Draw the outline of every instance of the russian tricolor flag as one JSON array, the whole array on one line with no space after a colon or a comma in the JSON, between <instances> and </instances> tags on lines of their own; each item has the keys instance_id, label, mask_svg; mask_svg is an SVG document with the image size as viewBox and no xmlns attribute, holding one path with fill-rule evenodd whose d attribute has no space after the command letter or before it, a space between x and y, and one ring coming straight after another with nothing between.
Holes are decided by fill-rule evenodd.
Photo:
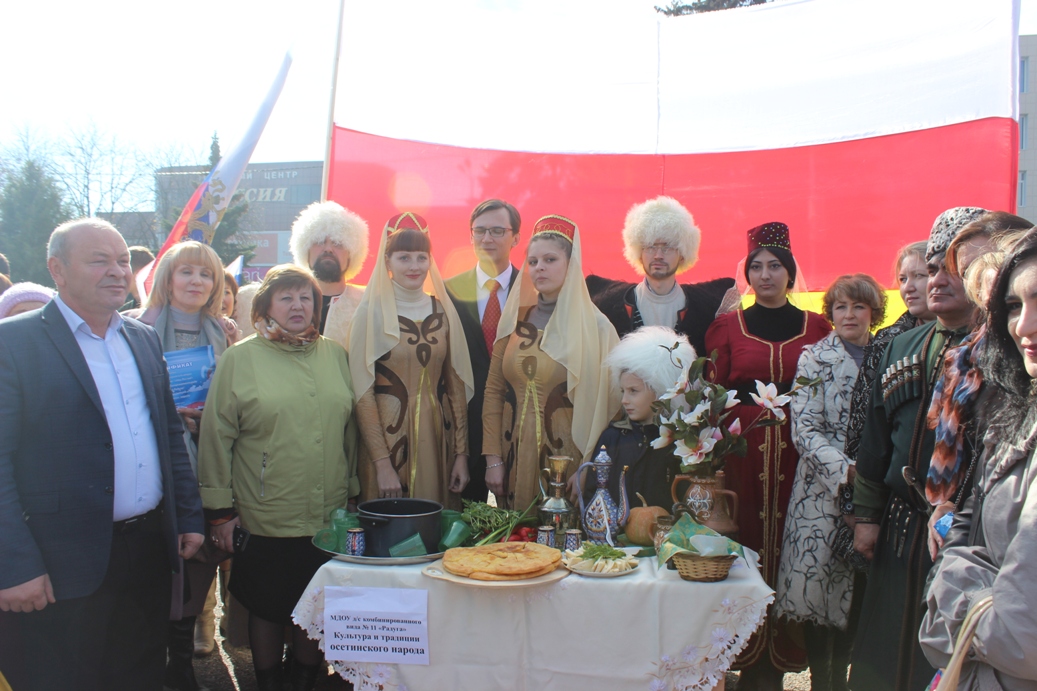
<instances>
[{"instance_id":1,"label":"russian tricolor flag","mask_svg":"<svg viewBox=\"0 0 1037 691\"><path fill-rule=\"evenodd\" d=\"M247 131L227 155L222 157L192 195L161 247L154 261L139 271L136 280L141 297L149 294L157 264L166 251L181 241L190 240L211 244L216 228L227 209L285 83L293 60L291 52L286 52L279 69L263 101L256 112Z\"/></svg>"},{"instance_id":2,"label":"russian tricolor flag","mask_svg":"<svg viewBox=\"0 0 1037 691\"><path fill-rule=\"evenodd\" d=\"M348 3L343 19L327 196L364 216L375 229L400 209L415 211L429 219L436 254L448 275L472 264L467 226L470 210L484 198L501 197L516 204L529 224L546 213L566 214L581 226L587 271L616 278L634 275L622 257L620 231L629 206L663 193L687 205L704 232L701 259L685 281L732 275L745 250L745 229L776 219L790 224L794 251L812 290L845 272L864 271L888 281L895 249L907 242L926 238L933 219L948 207L966 205L1015 211L1017 155L1018 0L778 0L768 4L675 18L658 15L645 3L529 0L522 2L400 0L392 3Z\"/></svg>"}]
</instances>

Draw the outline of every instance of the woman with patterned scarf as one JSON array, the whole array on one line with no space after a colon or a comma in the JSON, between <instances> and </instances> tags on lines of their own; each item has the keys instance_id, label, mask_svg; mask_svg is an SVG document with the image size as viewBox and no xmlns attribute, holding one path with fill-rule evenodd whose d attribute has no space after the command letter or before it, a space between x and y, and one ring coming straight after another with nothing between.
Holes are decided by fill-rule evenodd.
<instances>
[{"instance_id":1,"label":"woman with patterned scarf","mask_svg":"<svg viewBox=\"0 0 1037 691\"><path fill-rule=\"evenodd\" d=\"M1037 231L1031 231L1009 252L991 290L985 350L980 360L991 393L978 405L985 419L981 455L975 470L974 490L956 516L931 572L925 595L926 612L918 633L921 649L933 667L945 667L950 681L955 678L951 657L969 619L975 625L970 648L961 660L956 690L1009 689L1016 691L1037 689L1037 668L1032 657L1037 637L1037 586L1033 577L1037 563L1037 463L1034 452L1037 438Z\"/></svg>"},{"instance_id":2,"label":"woman with patterned scarf","mask_svg":"<svg viewBox=\"0 0 1037 691\"><path fill-rule=\"evenodd\" d=\"M976 411L985 408L980 402L985 398L983 373L979 364L987 340L985 320L988 297L994 280L1008 250L1031 226L1027 220L1001 212L995 212L982 217L964 229L948 248L948 268L956 273L962 252L994 249L979 256L970 264L964 276L966 293L971 301L979 307L978 326L959 346L946 352L943 375L934 388L933 398L927 414L927 424L936 434L935 444L926 482L926 497L934 509L929 521L928 540L930 554L934 560L944 540L935 525L945 514L959 510L971 492L975 467L981 439L980 429L985 428Z\"/></svg>"},{"instance_id":3,"label":"woman with patterned scarf","mask_svg":"<svg viewBox=\"0 0 1037 691\"><path fill-rule=\"evenodd\" d=\"M249 637L259 690L281 689L284 626L291 624L291 612L313 575L329 557L311 544L312 535L329 525L331 511L353 501L360 489L356 469L356 432L350 420L355 400L347 355L342 345L319 335L321 291L310 271L293 265L281 265L269 270L252 303L251 317L256 333L225 352L216 369L206 403L199 446L200 490L214 544L235 554L229 590L249 612ZM292 626L293 653L292 689L312 689L322 661L319 645L296 626ZM238 526L252 533L244 549L235 551L234 529Z\"/></svg>"}]
</instances>

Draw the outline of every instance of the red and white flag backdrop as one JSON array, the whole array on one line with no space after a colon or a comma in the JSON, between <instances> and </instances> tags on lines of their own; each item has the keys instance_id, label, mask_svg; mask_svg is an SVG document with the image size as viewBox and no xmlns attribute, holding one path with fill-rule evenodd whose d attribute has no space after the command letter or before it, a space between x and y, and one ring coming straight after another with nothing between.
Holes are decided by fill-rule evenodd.
<instances>
[{"instance_id":1,"label":"red and white flag backdrop","mask_svg":"<svg viewBox=\"0 0 1037 691\"><path fill-rule=\"evenodd\" d=\"M934 217L948 207L964 205L1014 211L1017 174L1018 0L778 0L770 4L676 18L656 14L650 2L550 0L516 2L399 0L391 3L345 3L327 196L367 218L373 235L399 210L416 211L429 221L435 255L445 276L472 266L468 214L483 198L500 197L517 205L524 219L522 249L535 219L550 212L568 216L581 227L586 271L617 278L635 275L622 257L621 228L630 205L661 194L673 196L690 209L703 233L700 261L682 281L732 275L745 250L745 230L762 222L783 221L790 226L794 252L813 291L842 273L864 271L889 284L893 254L903 243L926 238Z\"/></svg>"}]
</instances>

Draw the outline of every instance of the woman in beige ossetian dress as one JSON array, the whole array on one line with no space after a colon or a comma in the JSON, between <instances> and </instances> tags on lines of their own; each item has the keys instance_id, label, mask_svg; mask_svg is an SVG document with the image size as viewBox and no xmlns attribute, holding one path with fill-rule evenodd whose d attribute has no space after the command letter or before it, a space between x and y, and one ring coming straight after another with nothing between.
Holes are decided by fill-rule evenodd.
<instances>
[{"instance_id":1,"label":"woman in beige ossetian dress","mask_svg":"<svg viewBox=\"0 0 1037 691\"><path fill-rule=\"evenodd\" d=\"M501 505L522 511L540 492L540 471L549 455L572 456L569 474L592 452L591 447L619 408L619 392L612 390L604 358L619 341L613 326L591 302L582 274L579 231L573 222L558 216L546 216L537 222L527 250L526 265L520 278L520 289L512 291L501 317L488 378L483 413L484 436L483 451L487 458L486 484Z\"/></svg>"},{"instance_id":2,"label":"woman in beige ossetian dress","mask_svg":"<svg viewBox=\"0 0 1037 691\"><path fill-rule=\"evenodd\" d=\"M468 481L467 458L467 402L473 391L471 368L463 332L451 300L441 298L447 294L432 256L427 224L417 215L406 212L391 219L383 231L377 265L352 322L349 343L350 366L355 390L362 393L355 407L362 443L359 466L362 500L397 497L412 497L438 501L448 508L460 508L460 493ZM433 295L423 291L427 277L432 278Z\"/></svg>"}]
</instances>

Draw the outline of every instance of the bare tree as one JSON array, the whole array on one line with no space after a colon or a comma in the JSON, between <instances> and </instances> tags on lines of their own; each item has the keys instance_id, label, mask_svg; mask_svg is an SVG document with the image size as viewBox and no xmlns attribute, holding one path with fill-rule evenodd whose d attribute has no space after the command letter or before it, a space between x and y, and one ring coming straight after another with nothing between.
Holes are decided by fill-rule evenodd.
<instances>
[{"instance_id":1,"label":"bare tree","mask_svg":"<svg viewBox=\"0 0 1037 691\"><path fill-rule=\"evenodd\" d=\"M95 123L91 122L81 128L73 129L54 146L54 162L57 177L63 186L67 203L78 216L93 216L99 213L130 212L153 207L152 173L148 159L137 146L123 142L115 135L99 129Z\"/></svg>"},{"instance_id":2,"label":"bare tree","mask_svg":"<svg viewBox=\"0 0 1037 691\"><path fill-rule=\"evenodd\" d=\"M37 129L26 125L16 131L12 140L4 143L0 148L0 186L4 185L12 175L19 175L26 163L31 161L36 166L53 177L55 173L53 162L53 143Z\"/></svg>"}]
</instances>

